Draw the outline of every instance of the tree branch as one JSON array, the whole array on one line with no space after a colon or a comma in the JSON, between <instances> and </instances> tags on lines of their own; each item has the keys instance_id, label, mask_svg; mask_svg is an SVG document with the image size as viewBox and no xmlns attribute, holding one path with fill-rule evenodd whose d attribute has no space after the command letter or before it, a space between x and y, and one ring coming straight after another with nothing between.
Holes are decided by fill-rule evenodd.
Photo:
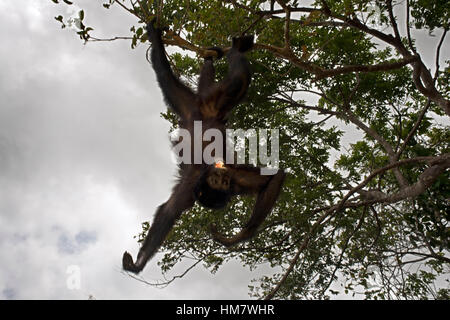
<instances>
[{"instance_id":1,"label":"tree branch","mask_svg":"<svg viewBox=\"0 0 450 320\"><path fill-rule=\"evenodd\" d=\"M285 48L286 50L290 48L290 19L291 13L290 9L283 1L277 0L276 2L283 8L285 15L285 25L284 32Z\"/></svg>"},{"instance_id":2,"label":"tree branch","mask_svg":"<svg viewBox=\"0 0 450 320\"><path fill-rule=\"evenodd\" d=\"M436 59L435 66L436 70L435 71L435 75L433 79L433 83L435 83L438 77L439 73L440 66L439 63L439 59L441 47L448 31L449 30L445 29L441 37L440 41L436 50Z\"/></svg>"},{"instance_id":3,"label":"tree branch","mask_svg":"<svg viewBox=\"0 0 450 320\"><path fill-rule=\"evenodd\" d=\"M171 284L171 283L177 279L182 278L191 270L204 260L204 258L200 259L199 259L194 263L190 266L184 270L184 272L178 275L173 276L170 280L161 281L157 280L157 282L150 282L141 277L135 275L131 273L123 271L120 273L125 274L134 279L147 285L153 286L156 287L160 287L164 288Z\"/></svg>"},{"instance_id":4,"label":"tree branch","mask_svg":"<svg viewBox=\"0 0 450 320\"><path fill-rule=\"evenodd\" d=\"M353 112L351 112L349 108L346 108L345 113L345 117L361 129L368 135L376 140L383 148L386 152L389 158L391 163L393 163L397 160L396 155L391 145L373 129L367 126L362 122L359 119ZM397 167L393 167L393 172L401 188L402 187L405 187L409 184L405 178Z\"/></svg>"},{"instance_id":5,"label":"tree branch","mask_svg":"<svg viewBox=\"0 0 450 320\"><path fill-rule=\"evenodd\" d=\"M384 71L394 70L417 61L418 57L414 56L410 56L395 62L385 62L373 65L346 65L333 69L325 69L312 63L303 61L303 60L295 55L292 51L287 49L260 43L255 44L255 49L263 49L268 51L283 59L286 59L296 66L306 71L313 73L316 81L321 79L354 72L360 72L364 73Z\"/></svg>"},{"instance_id":6,"label":"tree branch","mask_svg":"<svg viewBox=\"0 0 450 320\"><path fill-rule=\"evenodd\" d=\"M434 102L440 106L449 117L450 115L450 101L445 99L437 90L434 86L434 81L429 71L426 67L421 60L420 60L412 64L413 68L413 81L417 89L425 96L429 98Z\"/></svg>"},{"instance_id":7,"label":"tree branch","mask_svg":"<svg viewBox=\"0 0 450 320\"><path fill-rule=\"evenodd\" d=\"M131 40L134 38L132 37L122 36L118 36L111 38L105 38L105 39L93 37L94 36L89 36L89 41L96 42L100 42L105 41L105 42L109 41L122 40Z\"/></svg>"},{"instance_id":8,"label":"tree branch","mask_svg":"<svg viewBox=\"0 0 450 320\"><path fill-rule=\"evenodd\" d=\"M397 151L395 159L398 160L405 149L408 143L417 130L420 125L421 121L422 123L423 118L427 111L431 103L431 101L429 98L425 106L421 111L413 127L408 134L399 150Z\"/></svg>"},{"instance_id":9,"label":"tree branch","mask_svg":"<svg viewBox=\"0 0 450 320\"><path fill-rule=\"evenodd\" d=\"M386 2L388 10L390 21L391 24L394 31L395 38L399 41L401 41L401 39L398 28L396 20L393 13L392 0L387 0Z\"/></svg>"},{"instance_id":10,"label":"tree branch","mask_svg":"<svg viewBox=\"0 0 450 320\"><path fill-rule=\"evenodd\" d=\"M342 261L345 253L348 247L348 245L351 239L355 234L361 227L365 216L367 211L367 207L365 207L360 217L357 225L346 239L340 255L338 260L330 277L329 278L328 284L322 289L321 293L324 294L328 289L331 285L334 279L336 273L339 269L341 266Z\"/></svg>"},{"instance_id":11,"label":"tree branch","mask_svg":"<svg viewBox=\"0 0 450 320\"><path fill-rule=\"evenodd\" d=\"M407 0L406 3L406 27L408 42L409 47L411 51L415 54L417 54L416 49L414 48L411 36L410 29L410 9L409 0Z\"/></svg>"},{"instance_id":12,"label":"tree branch","mask_svg":"<svg viewBox=\"0 0 450 320\"><path fill-rule=\"evenodd\" d=\"M373 198L368 201L375 203L394 203L409 198L413 198L418 196L434 183L437 177L450 167L450 153L435 157L420 157L401 160L384 167L376 170L369 175L365 180L348 192L346 196L341 201L336 211L340 211L341 207L350 196L368 184L375 176L395 167L416 162L430 162L430 167L425 170L419 177L417 182L411 185L401 189L396 193L391 195L387 195L379 191L369 194Z\"/></svg>"},{"instance_id":13,"label":"tree branch","mask_svg":"<svg viewBox=\"0 0 450 320\"><path fill-rule=\"evenodd\" d=\"M373 65L348 65L334 69L324 70L316 76L315 80L320 80L320 79L334 76L344 74L355 72L361 72L366 73L384 71L388 71L398 69L409 64L417 60L417 56L410 56L395 62L385 62Z\"/></svg>"},{"instance_id":14,"label":"tree branch","mask_svg":"<svg viewBox=\"0 0 450 320\"><path fill-rule=\"evenodd\" d=\"M275 295L286 280L289 275L292 271L298 260L300 256L300 255L307 246L309 242L310 236L312 234L312 230L308 235L306 235L303 241L299 247L295 255L292 260L291 260L288 268L281 279L280 280L275 287L264 299L265 300L271 300ZM315 230L314 226L319 225L316 223L313 227Z\"/></svg>"}]
</instances>

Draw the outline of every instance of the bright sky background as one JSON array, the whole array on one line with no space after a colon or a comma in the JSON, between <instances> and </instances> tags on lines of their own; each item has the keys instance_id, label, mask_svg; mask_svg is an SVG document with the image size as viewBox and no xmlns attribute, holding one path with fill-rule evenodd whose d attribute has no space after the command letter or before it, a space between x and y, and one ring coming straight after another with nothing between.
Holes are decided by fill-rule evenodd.
<instances>
[{"instance_id":1,"label":"bright sky background","mask_svg":"<svg viewBox=\"0 0 450 320\"><path fill-rule=\"evenodd\" d=\"M86 299L91 295L98 299L183 299L248 298L248 286L255 275L235 263L227 264L214 277L200 266L165 289L158 289L143 284L121 273L121 258L125 249L136 256L139 246L133 237L141 231L141 223L151 218L157 206L167 199L173 186L176 167L172 161L168 134L169 124L159 114L166 109L152 69L145 59L146 44L132 51L128 40L84 45L71 30L62 30L54 17L64 12L66 6L55 5L49 0L0 0L0 7L0 71L0 262L0 299ZM102 1L84 1L79 5L85 9L87 19L96 25L96 36L128 35L133 18L115 6L109 12L101 7ZM79 266L81 271L81 290L68 290L66 283L69 276L66 272L70 265ZM141 275L148 281L161 280L162 276L154 258ZM185 270L179 267L173 276Z\"/></svg>"},{"instance_id":2,"label":"bright sky background","mask_svg":"<svg viewBox=\"0 0 450 320\"><path fill-rule=\"evenodd\" d=\"M62 30L54 17L60 14L67 16L63 6L54 5L50 0L0 0L0 7L0 143L0 271L0 299L87 299L91 295L98 299L248 299L248 286L259 274L252 273L235 262L226 264L214 275L199 267L164 289L154 288L132 279L121 272L121 256L126 249L136 256L139 246L133 237L141 231L141 223L151 218L157 206L167 199L173 185L176 166L172 161L168 136L169 123L159 116L166 109L152 69L145 59L146 44L131 51L129 41L83 44L71 30ZM98 38L129 34L129 28L134 22L133 17L114 6L108 12L101 7L102 1L78 1L85 10L86 20L94 24ZM81 290L69 290L67 268L73 265L81 269ZM149 282L163 279L154 258L141 275ZM343 138L350 142L355 138L348 134ZM180 266L172 276L185 270Z\"/></svg>"}]
</instances>

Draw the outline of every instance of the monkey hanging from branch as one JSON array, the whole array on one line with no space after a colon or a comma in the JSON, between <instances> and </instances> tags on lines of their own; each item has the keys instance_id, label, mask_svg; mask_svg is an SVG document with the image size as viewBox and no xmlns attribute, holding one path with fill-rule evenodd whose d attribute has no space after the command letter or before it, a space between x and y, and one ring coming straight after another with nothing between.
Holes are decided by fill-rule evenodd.
<instances>
[{"instance_id":1,"label":"monkey hanging from branch","mask_svg":"<svg viewBox=\"0 0 450 320\"><path fill-rule=\"evenodd\" d=\"M247 165L225 164L221 162L211 165L202 160L195 165L192 157L190 164L184 163L179 164L179 180L167 201L158 207L155 217L139 251L136 262L127 251L123 256L123 269L137 274L143 269L147 262L157 251L181 214L191 208L197 201L206 208L219 209L224 207L234 195L256 194L256 201L250 219L238 233L231 237L227 237L218 232L215 226L211 225L211 232L214 240L226 246L231 246L251 238L273 208L280 192L285 176L284 170L278 170L274 175L262 175L260 168ZM179 127L189 131L193 140L194 121L202 121L203 131L213 128L218 130L225 136L226 123L230 111L244 98L251 80L249 64L244 54L253 47L253 36L244 36L233 39L231 49L227 52L228 72L225 78L219 82L215 82L215 71L212 57L206 57L200 75L197 92L195 93L178 79L173 73L166 56L162 39L162 29L155 26L155 18L147 26L148 37L152 44L151 53L151 61L166 103L179 116ZM219 60L223 55L223 49L215 47L210 49L216 52ZM202 141L202 155L205 146ZM191 141L193 147L196 141Z\"/></svg>"}]
</instances>

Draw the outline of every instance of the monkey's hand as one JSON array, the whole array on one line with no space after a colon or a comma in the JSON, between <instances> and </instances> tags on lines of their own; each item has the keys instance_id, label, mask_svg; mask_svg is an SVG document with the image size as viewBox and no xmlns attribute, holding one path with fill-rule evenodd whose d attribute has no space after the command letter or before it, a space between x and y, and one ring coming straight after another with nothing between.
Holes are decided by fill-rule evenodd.
<instances>
[{"instance_id":1,"label":"monkey's hand","mask_svg":"<svg viewBox=\"0 0 450 320\"><path fill-rule=\"evenodd\" d=\"M218 232L216 224L212 223L211 225L210 223L210 232L214 241L218 242L225 246L227 246L225 243L227 238L220 233Z\"/></svg>"},{"instance_id":2,"label":"monkey's hand","mask_svg":"<svg viewBox=\"0 0 450 320\"><path fill-rule=\"evenodd\" d=\"M143 268L139 268L133 261L133 260L132 256L127 252L124 252L122 261L123 267L124 270L127 271L135 273L139 273L142 269Z\"/></svg>"},{"instance_id":3,"label":"monkey's hand","mask_svg":"<svg viewBox=\"0 0 450 320\"><path fill-rule=\"evenodd\" d=\"M286 175L284 171L280 169L276 174L272 176L267 184L263 187L259 191L251 217L244 227L236 234L230 237L226 237L218 232L216 227L213 223L210 228L213 239L218 242L227 247L232 246L240 242L248 240L254 236L257 232L258 228L264 221L271 211L274 206L279 194Z\"/></svg>"},{"instance_id":4,"label":"monkey's hand","mask_svg":"<svg viewBox=\"0 0 450 320\"><path fill-rule=\"evenodd\" d=\"M227 247L230 247L242 241L248 239L251 235L249 234L245 234L247 235L240 234L237 238L236 236L228 238L219 232L215 224L211 224L210 227L210 232L212 236L213 240Z\"/></svg>"}]
</instances>

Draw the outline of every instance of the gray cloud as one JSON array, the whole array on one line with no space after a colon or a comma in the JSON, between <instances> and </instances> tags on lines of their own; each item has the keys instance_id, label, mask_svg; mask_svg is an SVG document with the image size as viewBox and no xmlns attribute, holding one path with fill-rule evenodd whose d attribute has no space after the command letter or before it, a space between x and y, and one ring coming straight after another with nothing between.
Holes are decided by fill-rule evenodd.
<instances>
[{"instance_id":1,"label":"gray cloud","mask_svg":"<svg viewBox=\"0 0 450 320\"><path fill-rule=\"evenodd\" d=\"M66 232L61 233L58 238L58 250L60 253L73 254L81 253L83 250L87 249L90 244L94 244L97 240L97 236L95 232L84 231L80 231L72 238L68 236Z\"/></svg>"},{"instance_id":2,"label":"gray cloud","mask_svg":"<svg viewBox=\"0 0 450 320\"><path fill-rule=\"evenodd\" d=\"M126 249L136 254L138 245L133 237L140 232L141 222L150 219L157 206L169 197L176 167L171 160L168 136L169 124L158 115L165 109L153 72L145 59L146 45L131 51L129 42L100 43L83 45L70 30L61 30L53 17L59 15L62 7L53 5L50 1L24 1L2 0L0 4L0 35L2 39L0 50L0 258L0 297L7 299L86 299L91 295L98 299L199 298L247 298L247 287L253 275L234 261L213 276L200 268L163 290L147 286L121 273L121 255ZM105 11L98 2L82 1L88 21L93 22L98 36L127 35L133 20L119 10ZM82 290L69 290L66 285L67 267L80 266ZM154 258L142 275L150 282L162 278ZM180 266L175 273L185 271Z\"/></svg>"},{"instance_id":3,"label":"gray cloud","mask_svg":"<svg viewBox=\"0 0 450 320\"><path fill-rule=\"evenodd\" d=\"M15 298L16 297L16 293L14 289L9 287L5 287L7 288L3 289L2 294L5 299L9 299L10 300Z\"/></svg>"}]
</instances>

